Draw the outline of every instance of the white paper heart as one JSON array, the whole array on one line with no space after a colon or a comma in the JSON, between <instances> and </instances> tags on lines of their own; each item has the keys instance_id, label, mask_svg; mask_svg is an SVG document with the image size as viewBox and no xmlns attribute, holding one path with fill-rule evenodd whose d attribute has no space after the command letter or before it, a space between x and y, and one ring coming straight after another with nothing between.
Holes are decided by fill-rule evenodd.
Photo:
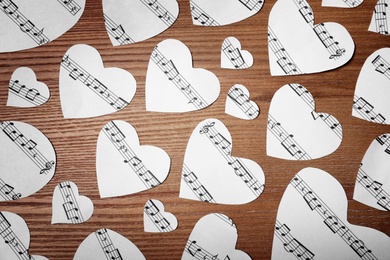
<instances>
[{"instance_id":1,"label":"white paper heart","mask_svg":"<svg viewBox=\"0 0 390 260\"><path fill-rule=\"evenodd\" d=\"M188 47L178 40L168 39L159 43L152 52L148 67L146 79L146 110L160 112L187 112L202 109L210 105L218 98L220 91L220 84L218 78L211 72L201 68L194 69L192 66L192 56Z\"/></svg>"},{"instance_id":2,"label":"white paper heart","mask_svg":"<svg viewBox=\"0 0 390 260\"><path fill-rule=\"evenodd\" d=\"M243 251L235 249L238 237L238 234L236 226L228 216L218 213L212 213L201 218L196 224L192 232L191 233L186 245L182 256L182 260L201 259L232 259L249 260L252 258Z\"/></svg>"},{"instance_id":3,"label":"white paper heart","mask_svg":"<svg viewBox=\"0 0 390 260\"><path fill-rule=\"evenodd\" d=\"M79 195L78 188L76 184L70 181L64 181L57 185L53 193L52 206L52 224L61 223L76 224L85 222L92 216L94 208L92 201L87 197Z\"/></svg>"},{"instance_id":4,"label":"white paper heart","mask_svg":"<svg viewBox=\"0 0 390 260\"><path fill-rule=\"evenodd\" d=\"M364 0L322 0L322 6L331 7L348 8L354 8L358 6L363 3Z\"/></svg>"},{"instance_id":5,"label":"white paper heart","mask_svg":"<svg viewBox=\"0 0 390 260\"><path fill-rule=\"evenodd\" d=\"M203 121L195 128L191 136L187 145L182 172L182 177L179 196L183 198L221 204L242 204L250 202L260 196L264 189L265 177L261 167L254 161L247 159L235 157L231 156L232 146L232 139L228 130L224 124L217 119L212 118Z\"/></svg>"},{"instance_id":6,"label":"white paper heart","mask_svg":"<svg viewBox=\"0 0 390 260\"><path fill-rule=\"evenodd\" d=\"M104 68L102 60L98 51L89 45L79 44L71 47L65 54L61 62L60 75L60 91L62 111L65 118L82 118L93 117L113 113L126 107L132 99L136 91L136 82L133 76L125 70L117 68Z\"/></svg>"},{"instance_id":7,"label":"white paper heart","mask_svg":"<svg viewBox=\"0 0 390 260\"><path fill-rule=\"evenodd\" d=\"M268 29L268 44L271 75L290 75L314 73L321 72L337 68L345 64L352 58L355 46L353 40L348 32L342 25L332 22L314 24L314 14L310 6L306 0L277 0L270 13Z\"/></svg>"},{"instance_id":8,"label":"white paper heart","mask_svg":"<svg viewBox=\"0 0 390 260\"><path fill-rule=\"evenodd\" d=\"M253 57L250 52L245 50L241 50L241 43L237 38L233 37L228 37L223 41L221 51L221 68L232 69L245 69L251 67L253 64Z\"/></svg>"},{"instance_id":9,"label":"white paper heart","mask_svg":"<svg viewBox=\"0 0 390 260\"><path fill-rule=\"evenodd\" d=\"M37 260L48 260L46 257L33 255L29 255L30 238L30 234L29 229L26 223L23 218L16 214L11 212L2 211L0 214L0 233L1 237L0 242L0 255L1 259L12 260L28 259Z\"/></svg>"},{"instance_id":10,"label":"white paper heart","mask_svg":"<svg viewBox=\"0 0 390 260\"><path fill-rule=\"evenodd\" d=\"M61 0L55 1L37 0L33 1L15 0L2 0L0 4L2 20L2 25L0 29L0 52L10 52L28 49L40 46L49 42L59 37L75 25L83 13L85 5L85 0L75 0L69 1Z\"/></svg>"},{"instance_id":11,"label":"white paper heart","mask_svg":"<svg viewBox=\"0 0 390 260\"><path fill-rule=\"evenodd\" d=\"M371 21L368 30L374 32L385 35L390 35L390 18L389 20L388 15L390 12L390 4L388 0L378 0L378 1L374 9Z\"/></svg>"},{"instance_id":12,"label":"white paper heart","mask_svg":"<svg viewBox=\"0 0 390 260\"><path fill-rule=\"evenodd\" d=\"M154 199L149 199L146 203L144 207L144 232L169 232L173 231L177 228L178 224L177 219L172 213L165 212L165 208L162 202L158 200Z\"/></svg>"},{"instance_id":13,"label":"white paper heart","mask_svg":"<svg viewBox=\"0 0 390 260\"><path fill-rule=\"evenodd\" d=\"M104 260L110 259L114 260L116 259L127 260L144 260L146 259L142 253L137 247L137 246L125 237L116 232L109 229L104 228L96 231L92 233L87 237L84 240L79 246L74 256L73 260L87 260L85 259Z\"/></svg>"},{"instance_id":14,"label":"white paper heart","mask_svg":"<svg viewBox=\"0 0 390 260\"><path fill-rule=\"evenodd\" d=\"M54 175L56 162L56 157L54 149L48 138L36 128L29 124L17 121L5 121L0 123L0 163L1 167L0 176L0 201L14 200L26 197L38 191L48 183Z\"/></svg>"},{"instance_id":15,"label":"white paper heart","mask_svg":"<svg viewBox=\"0 0 390 260\"><path fill-rule=\"evenodd\" d=\"M256 103L249 99L250 95L246 87L240 84L235 84L229 91L227 97L225 107L225 113L235 117L247 120L251 120L256 118L260 114L260 110Z\"/></svg>"},{"instance_id":16,"label":"white paper heart","mask_svg":"<svg viewBox=\"0 0 390 260\"><path fill-rule=\"evenodd\" d=\"M226 25L238 22L250 17L254 15L259 12L265 2L262 0L215 0L211 1L205 0L190 0L192 19L194 25L209 26L219 26Z\"/></svg>"},{"instance_id":17,"label":"white paper heart","mask_svg":"<svg viewBox=\"0 0 390 260\"><path fill-rule=\"evenodd\" d=\"M99 191L101 198L119 196L131 194L150 189L159 185L167 178L170 167L170 158L166 152L160 148L148 145L140 146L137 132L134 127L125 121L115 120L108 123L104 126L99 134L97 145L96 163Z\"/></svg>"},{"instance_id":18,"label":"white paper heart","mask_svg":"<svg viewBox=\"0 0 390 260\"><path fill-rule=\"evenodd\" d=\"M347 222L348 203L346 195L340 183L333 177L325 171L315 168L304 168L291 181L285 191L279 206L274 233L272 253L272 259L387 259L390 254L390 239L386 234L370 228L353 225Z\"/></svg>"},{"instance_id":19,"label":"white paper heart","mask_svg":"<svg viewBox=\"0 0 390 260\"><path fill-rule=\"evenodd\" d=\"M390 48L382 48L371 54L366 60L361 70L356 84L353 103L352 115L359 118L372 122L383 124L390 124L390 105L386 98L390 95Z\"/></svg>"},{"instance_id":20,"label":"white paper heart","mask_svg":"<svg viewBox=\"0 0 390 260\"><path fill-rule=\"evenodd\" d=\"M353 199L372 207L376 208L380 210L390 211L390 177L389 173L390 169L390 132L377 137L370 145L363 158L357 175L355 186Z\"/></svg>"},{"instance_id":21,"label":"white paper heart","mask_svg":"<svg viewBox=\"0 0 390 260\"><path fill-rule=\"evenodd\" d=\"M309 160L319 158L327 155L335 151L341 143L342 139L342 126L336 118L326 113L317 113L315 110L315 103L312 95L306 88L298 84L287 84L280 88L274 95L271 102L268 118L267 141L267 155L270 156L290 160Z\"/></svg>"},{"instance_id":22,"label":"white paper heart","mask_svg":"<svg viewBox=\"0 0 390 260\"><path fill-rule=\"evenodd\" d=\"M46 84L37 80L35 72L31 68L25 67L18 67L13 73L10 80L9 85L8 95L7 106L22 107L35 107L43 104L47 102L50 96L50 91Z\"/></svg>"},{"instance_id":23,"label":"white paper heart","mask_svg":"<svg viewBox=\"0 0 390 260\"><path fill-rule=\"evenodd\" d=\"M129 44L142 41L148 39L161 33L170 27L177 19L179 12L179 7L176 0L120 0L103 0L103 10L106 29L111 41L114 46Z\"/></svg>"}]
</instances>

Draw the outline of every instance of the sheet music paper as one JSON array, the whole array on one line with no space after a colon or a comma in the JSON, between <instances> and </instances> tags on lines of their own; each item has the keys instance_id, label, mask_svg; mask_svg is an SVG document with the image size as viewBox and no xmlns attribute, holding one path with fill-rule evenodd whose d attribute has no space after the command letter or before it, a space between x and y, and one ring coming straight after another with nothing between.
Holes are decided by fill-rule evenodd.
<instances>
[{"instance_id":1,"label":"sheet music paper","mask_svg":"<svg viewBox=\"0 0 390 260\"><path fill-rule=\"evenodd\" d=\"M63 114L65 118L84 118L100 116L116 112L125 108L131 101L136 91L136 82L132 74L123 69L117 68L104 68L101 56L97 50L89 45L78 44L71 47L62 58L60 72L60 95Z\"/></svg>"},{"instance_id":2,"label":"sheet music paper","mask_svg":"<svg viewBox=\"0 0 390 260\"><path fill-rule=\"evenodd\" d=\"M290 160L309 160L323 157L335 151L341 143L342 139L342 127L340 123L336 118L329 114L315 111L315 102L312 95L303 85L295 83L285 85L276 91L271 101L268 117L267 132L267 155L278 158Z\"/></svg>"},{"instance_id":3,"label":"sheet music paper","mask_svg":"<svg viewBox=\"0 0 390 260\"><path fill-rule=\"evenodd\" d=\"M331 7L348 8L354 8L358 6L363 3L364 0L322 0L322 6Z\"/></svg>"},{"instance_id":4,"label":"sheet music paper","mask_svg":"<svg viewBox=\"0 0 390 260\"><path fill-rule=\"evenodd\" d=\"M233 37L229 37L224 40L222 44L221 55L221 68L232 69L245 69L251 67L253 64L253 58L252 54L248 51L241 49L241 43L237 38Z\"/></svg>"},{"instance_id":5,"label":"sheet music paper","mask_svg":"<svg viewBox=\"0 0 390 260\"><path fill-rule=\"evenodd\" d=\"M369 228L350 224L347 220L348 200L342 187L336 179L325 171L315 168L304 168L291 180L286 189L279 205L274 232L272 259L358 259L388 259L390 252L389 244L390 238L382 232Z\"/></svg>"},{"instance_id":6,"label":"sheet music paper","mask_svg":"<svg viewBox=\"0 0 390 260\"><path fill-rule=\"evenodd\" d=\"M257 118L260 112L258 105L254 101L250 100L250 94L247 88L240 84L236 84L232 86L227 95L225 106L225 113L238 118L247 120L251 120Z\"/></svg>"},{"instance_id":7,"label":"sheet music paper","mask_svg":"<svg viewBox=\"0 0 390 260\"><path fill-rule=\"evenodd\" d=\"M161 33L173 25L179 14L179 7L176 0L103 0L103 7L105 26L111 42L114 46L130 44L148 39Z\"/></svg>"},{"instance_id":8,"label":"sheet music paper","mask_svg":"<svg viewBox=\"0 0 390 260\"><path fill-rule=\"evenodd\" d=\"M33 48L41 46L59 37L75 25L83 13L85 5L85 0L54 0L50 1L42 0L27 1L21 0L4 0L0 2L0 15L2 23L0 30L0 52L11 52Z\"/></svg>"},{"instance_id":9,"label":"sheet music paper","mask_svg":"<svg viewBox=\"0 0 390 260\"><path fill-rule=\"evenodd\" d=\"M275 76L305 74L321 72L337 68L345 64L352 58L355 46L353 40L348 32L342 25L332 22L321 22L314 25L314 13L309 4L306 0L277 0L270 13L268 27L268 44L270 68L271 75Z\"/></svg>"},{"instance_id":10,"label":"sheet music paper","mask_svg":"<svg viewBox=\"0 0 390 260\"><path fill-rule=\"evenodd\" d=\"M384 35L389 35L390 25L390 18L388 17L390 13L390 1L388 0L378 0L377 4L375 5L371 21L368 30L369 31L375 32Z\"/></svg>"},{"instance_id":11,"label":"sheet music paper","mask_svg":"<svg viewBox=\"0 0 390 260\"><path fill-rule=\"evenodd\" d=\"M211 72L204 69L192 67L192 56L190 51L184 43L174 39L168 39L159 43L152 51L148 67L146 79L146 110L158 112L187 112L202 109L212 104L218 98L220 91L220 84L218 78Z\"/></svg>"},{"instance_id":12,"label":"sheet music paper","mask_svg":"<svg viewBox=\"0 0 390 260\"><path fill-rule=\"evenodd\" d=\"M170 158L168 154L160 148L149 145L140 145L137 132L133 126L124 121L118 120L108 122L105 126L104 125L99 135L97 143L96 166L99 191L101 198L121 196L131 194L150 189L159 185L167 178L170 168Z\"/></svg>"},{"instance_id":13,"label":"sheet music paper","mask_svg":"<svg viewBox=\"0 0 390 260\"><path fill-rule=\"evenodd\" d=\"M357 81L353 100L352 115L370 122L382 124L390 124L390 105L386 98L390 95L390 48L381 48L370 55L366 60L362 68Z\"/></svg>"},{"instance_id":14,"label":"sheet music paper","mask_svg":"<svg viewBox=\"0 0 390 260\"><path fill-rule=\"evenodd\" d=\"M144 209L144 232L151 232L155 233L162 232L172 232L177 228L178 224L177 218L171 213L165 211L164 204L160 201L155 199L151 199L146 202Z\"/></svg>"},{"instance_id":15,"label":"sheet music paper","mask_svg":"<svg viewBox=\"0 0 390 260\"><path fill-rule=\"evenodd\" d=\"M231 136L225 125L217 119L211 118L199 123L195 128L191 136L187 145L182 172L179 197L183 198L221 204L243 204L251 202L261 195L264 189L265 181L265 176L260 166L254 161L245 158L241 158L232 156L232 152L233 144Z\"/></svg>"}]
</instances>

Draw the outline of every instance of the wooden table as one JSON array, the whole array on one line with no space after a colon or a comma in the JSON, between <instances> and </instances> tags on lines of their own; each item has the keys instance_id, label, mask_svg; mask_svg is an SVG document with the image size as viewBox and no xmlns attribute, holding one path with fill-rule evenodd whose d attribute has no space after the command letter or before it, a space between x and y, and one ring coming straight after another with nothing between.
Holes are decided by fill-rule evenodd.
<instances>
[{"instance_id":1,"label":"wooden table","mask_svg":"<svg viewBox=\"0 0 390 260\"><path fill-rule=\"evenodd\" d=\"M51 140L57 155L57 165L54 177L45 187L32 196L15 201L0 203L0 211L9 211L19 214L26 220L31 232L30 253L46 256L51 259L72 259L80 243L92 232L104 227L117 231L135 243L148 259L180 259L189 236L196 222L204 215L215 212L224 213L233 219L238 228L237 248L246 252L254 259L270 259L271 255L275 220L280 200L291 178L304 167L317 167L333 175L342 184L348 198L348 221L353 224L371 227L390 235L390 212L379 211L352 200L356 176L363 156L370 143L379 135L390 131L390 127L368 122L351 116L353 98L356 81L362 66L367 57L377 49L390 46L390 37L367 31L376 0L365 0L363 4L353 9L327 8L321 6L321 1L310 1L317 22L334 21L346 27L355 41L356 48L354 56L348 64L332 71L308 75L271 77L268 60L267 31L268 17L275 0L267 1L260 12L247 20L231 25L220 27L201 27L192 25L189 0L179 0L180 12L178 19L171 28L156 37L139 43L117 47L112 46L106 33L103 19L101 1L88 0L83 15L76 25L61 37L41 47L19 52L0 54L0 120L13 120L26 122L38 128ZM266 178L265 192L253 202L239 206L216 205L179 198L180 181L184 155L188 140L194 128L198 123L207 118L218 118L228 127L234 142L233 155L254 160L263 168ZM299 83L310 90L316 100L316 110L333 114L343 125L343 138L341 146L333 153L323 158L309 161L287 161L266 156L266 136L268 111L271 99L276 90L288 83ZM61 111L59 91L59 72L62 56L73 45L80 43L89 44L99 51L106 67L118 67L130 71L137 81L137 93L128 107L114 114L87 119L64 119ZM140 143L159 146L171 156L171 169L168 177L163 184L150 190L127 196L105 199L101 199L98 192L95 164L97 138L102 126L111 120L124 120L132 124L138 132ZM166 38L175 38L186 44L192 52L194 67L206 68L216 74L221 84L220 98L209 107L200 111L185 113L167 113L145 112L145 78L150 55L155 45ZM80 193L91 198L95 206L94 215L86 223L75 225L61 224L51 225L52 193L58 182L70 180L78 185ZM51 93L49 102L37 108L15 108L6 106L9 80L13 71L20 66L29 66L36 72L38 79L49 86ZM234 118L224 113L227 92L236 82L245 85L251 93L251 98L260 106L261 114L257 119L249 121ZM143 208L147 200L153 198L162 200L167 210L178 217L179 226L176 231L169 233L144 233L143 228ZM240 40L243 47L254 55L254 66L244 70L220 69L220 50L223 39L232 35Z\"/></svg>"}]
</instances>

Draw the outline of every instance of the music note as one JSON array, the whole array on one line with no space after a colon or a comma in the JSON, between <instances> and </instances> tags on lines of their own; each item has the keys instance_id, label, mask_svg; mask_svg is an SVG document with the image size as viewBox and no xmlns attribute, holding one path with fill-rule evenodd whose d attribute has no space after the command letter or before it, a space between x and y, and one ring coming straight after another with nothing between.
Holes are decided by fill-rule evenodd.
<instances>
[{"instance_id":1,"label":"music note","mask_svg":"<svg viewBox=\"0 0 390 260\"><path fill-rule=\"evenodd\" d=\"M19 80L14 80L16 81L10 80L10 83L9 88L13 91L17 93L21 93L20 92L24 87L25 89L25 85L23 85L19 84Z\"/></svg>"},{"instance_id":2,"label":"music note","mask_svg":"<svg viewBox=\"0 0 390 260\"><path fill-rule=\"evenodd\" d=\"M122 98L120 97L119 97L114 101L116 102L110 102L110 105L113 106L118 109L118 110L123 108L129 104L129 103Z\"/></svg>"},{"instance_id":3,"label":"music note","mask_svg":"<svg viewBox=\"0 0 390 260\"><path fill-rule=\"evenodd\" d=\"M201 13L201 14L195 17L194 16L194 20L200 21L199 22L203 25L207 23L207 21L211 18L203 13Z\"/></svg>"},{"instance_id":4,"label":"music note","mask_svg":"<svg viewBox=\"0 0 390 260\"><path fill-rule=\"evenodd\" d=\"M198 247L197 247L196 243L198 242L194 241L191 241L189 245L186 248L186 249L191 255L195 257L197 253L202 251L202 249ZM192 247L196 247L193 251Z\"/></svg>"},{"instance_id":5,"label":"music note","mask_svg":"<svg viewBox=\"0 0 390 260\"><path fill-rule=\"evenodd\" d=\"M9 14L13 14L18 10L18 6L11 1L9 1L8 5L4 6L3 7L4 11Z\"/></svg>"},{"instance_id":6,"label":"music note","mask_svg":"<svg viewBox=\"0 0 390 260\"><path fill-rule=\"evenodd\" d=\"M23 23L19 24L21 30L26 33L32 31L35 27L35 25L29 20Z\"/></svg>"},{"instance_id":7,"label":"music note","mask_svg":"<svg viewBox=\"0 0 390 260\"><path fill-rule=\"evenodd\" d=\"M35 100L36 97L40 95L40 93L37 89L33 88L34 89L30 89L27 91L26 98L32 101Z\"/></svg>"},{"instance_id":8,"label":"music note","mask_svg":"<svg viewBox=\"0 0 390 260\"><path fill-rule=\"evenodd\" d=\"M303 197L306 202L312 211L318 207L322 207L321 203L319 202L317 197L313 193L312 191L308 191Z\"/></svg>"}]
</instances>

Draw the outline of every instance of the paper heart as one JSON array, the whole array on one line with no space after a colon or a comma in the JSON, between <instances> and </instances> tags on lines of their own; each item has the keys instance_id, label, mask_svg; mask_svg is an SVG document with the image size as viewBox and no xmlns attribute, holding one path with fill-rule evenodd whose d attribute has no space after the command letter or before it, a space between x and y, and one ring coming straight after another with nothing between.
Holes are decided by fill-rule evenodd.
<instances>
[{"instance_id":1,"label":"paper heart","mask_svg":"<svg viewBox=\"0 0 390 260\"><path fill-rule=\"evenodd\" d=\"M16 214L11 212L2 211L0 214L0 227L1 241L0 245L1 259L14 260L24 259L43 260L47 260L47 258L42 256L31 255L29 254L30 238L30 234L29 229L26 223L23 218Z\"/></svg>"},{"instance_id":2,"label":"paper heart","mask_svg":"<svg viewBox=\"0 0 390 260\"><path fill-rule=\"evenodd\" d=\"M251 67L253 64L253 57L251 53L245 50L241 50L241 43L237 38L233 37L229 37L224 40L222 44L221 55L221 68L232 69L245 69Z\"/></svg>"},{"instance_id":3,"label":"paper heart","mask_svg":"<svg viewBox=\"0 0 390 260\"><path fill-rule=\"evenodd\" d=\"M244 252L240 250L235 249L238 237L236 226L232 220L226 215L218 213L212 213L201 218L196 224L188 240L182 256L182 260L193 259L232 259L249 260L252 258Z\"/></svg>"},{"instance_id":4,"label":"paper heart","mask_svg":"<svg viewBox=\"0 0 390 260\"><path fill-rule=\"evenodd\" d=\"M326 113L317 113L315 110L315 102L310 92L303 85L295 84L287 84L280 88L274 95L271 102L268 118L267 141L267 155L283 159L292 160L307 160L319 158L327 155L335 151L341 143L342 139L342 126L336 118Z\"/></svg>"},{"instance_id":5,"label":"paper heart","mask_svg":"<svg viewBox=\"0 0 390 260\"><path fill-rule=\"evenodd\" d=\"M390 8L389 6L390 4L388 0L378 0L378 1L374 9L371 21L368 30L374 32L385 35L390 35L389 30L390 32L390 18L389 20L388 15L390 12Z\"/></svg>"},{"instance_id":6,"label":"paper heart","mask_svg":"<svg viewBox=\"0 0 390 260\"><path fill-rule=\"evenodd\" d=\"M259 108L255 102L249 99L250 95L246 87L240 84L236 84L229 90L226 101L225 108L225 113L238 118L249 120L254 119L258 116L260 112Z\"/></svg>"},{"instance_id":7,"label":"paper heart","mask_svg":"<svg viewBox=\"0 0 390 260\"><path fill-rule=\"evenodd\" d=\"M232 139L228 130L222 122L217 119L211 118L203 121L195 128L188 142L184 160L180 190L180 197L183 198L221 204L243 204L254 200L260 196L264 189L265 177L261 167L254 161L247 159L235 157L231 156L232 146Z\"/></svg>"},{"instance_id":8,"label":"paper heart","mask_svg":"<svg viewBox=\"0 0 390 260\"><path fill-rule=\"evenodd\" d=\"M219 26L226 25L238 22L250 17L254 15L259 12L265 2L261 0L238 0L240 1L232 0L215 0L211 1L205 0L190 0L192 19L194 25L209 26Z\"/></svg>"},{"instance_id":9,"label":"paper heart","mask_svg":"<svg viewBox=\"0 0 390 260\"><path fill-rule=\"evenodd\" d=\"M390 94L390 48L382 48L371 54L366 60L361 70L356 84L353 103L352 115L359 118L372 122L383 124L390 124L390 105L384 97L389 96Z\"/></svg>"},{"instance_id":10,"label":"paper heart","mask_svg":"<svg viewBox=\"0 0 390 260\"><path fill-rule=\"evenodd\" d=\"M61 223L77 224L85 222L92 216L94 208L92 201L87 197L79 195L78 188L76 184L70 181L65 181L57 185L55 189L53 194L52 205L52 224Z\"/></svg>"},{"instance_id":11,"label":"paper heart","mask_svg":"<svg viewBox=\"0 0 390 260\"><path fill-rule=\"evenodd\" d=\"M269 56L271 75L290 75L314 73L321 72L337 68L345 64L352 58L355 46L353 41L347 30L341 24L330 22L314 24L314 14L308 2L304 0L277 0L270 13L268 29L268 42Z\"/></svg>"},{"instance_id":12,"label":"paper heart","mask_svg":"<svg viewBox=\"0 0 390 260\"><path fill-rule=\"evenodd\" d=\"M158 200L150 199L146 203L144 207L144 232L169 232L173 231L177 228L178 224L177 219L172 213L166 212L163 203Z\"/></svg>"},{"instance_id":13,"label":"paper heart","mask_svg":"<svg viewBox=\"0 0 390 260\"><path fill-rule=\"evenodd\" d=\"M332 7L349 8L354 8L358 6L363 3L364 0L322 0L322 6Z\"/></svg>"},{"instance_id":14,"label":"paper heart","mask_svg":"<svg viewBox=\"0 0 390 260\"><path fill-rule=\"evenodd\" d=\"M82 118L93 117L113 113L126 107L132 99L136 91L136 82L133 76L125 70L117 68L104 68L102 60L98 51L89 45L79 44L71 47L65 54L61 62L60 75L60 90L61 102L64 118Z\"/></svg>"},{"instance_id":15,"label":"paper heart","mask_svg":"<svg viewBox=\"0 0 390 260\"><path fill-rule=\"evenodd\" d=\"M10 52L28 49L40 46L49 42L59 37L75 25L83 13L85 5L85 0L79 0L67 1L63 0L55 1L37 0L33 1L11 0L5 0L0 2L0 7L2 10L2 25L0 29L0 52Z\"/></svg>"},{"instance_id":16,"label":"paper heart","mask_svg":"<svg viewBox=\"0 0 390 260\"><path fill-rule=\"evenodd\" d=\"M390 170L390 163L389 159L390 153L390 134L386 133L377 137L371 144L364 156L357 175L353 199L372 207L376 208L380 210L390 211L390 175L388 174Z\"/></svg>"},{"instance_id":17,"label":"paper heart","mask_svg":"<svg viewBox=\"0 0 390 260\"><path fill-rule=\"evenodd\" d=\"M104 228L96 231L92 233L87 237L84 240L79 246L74 256L73 260L83 260L87 259L102 260L112 259L131 260L144 260L146 259L142 253L137 247L136 245L126 238L118 233L109 229Z\"/></svg>"},{"instance_id":18,"label":"paper heart","mask_svg":"<svg viewBox=\"0 0 390 260\"><path fill-rule=\"evenodd\" d=\"M179 12L179 7L176 0L148 0L132 1L124 0L120 1L116 0L103 0L103 5L104 17L106 29L111 41L114 46L129 44L142 41L148 39L161 33L170 27L177 19Z\"/></svg>"},{"instance_id":19,"label":"paper heart","mask_svg":"<svg viewBox=\"0 0 390 260\"><path fill-rule=\"evenodd\" d=\"M272 259L388 259L390 252L389 244L390 239L386 234L370 228L353 225L347 222L347 213L348 207L346 194L338 181L325 171L315 168L304 168L290 182L284 193L278 209L274 234L272 253Z\"/></svg>"},{"instance_id":20,"label":"paper heart","mask_svg":"<svg viewBox=\"0 0 390 260\"><path fill-rule=\"evenodd\" d=\"M50 91L46 84L37 80L35 73L31 68L25 67L18 67L13 73L10 80L9 85L8 95L7 106L22 107L33 107L41 105L47 102L50 96Z\"/></svg>"},{"instance_id":21,"label":"paper heart","mask_svg":"<svg viewBox=\"0 0 390 260\"><path fill-rule=\"evenodd\" d=\"M115 120L108 123L104 126L99 134L97 145L96 163L99 192L102 198L119 196L131 194L150 189L159 185L165 180L169 172L170 166L170 158L166 152L160 148L148 145L140 146L137 132L134 127L125 121Z\"/></svg>"},{"instance_id":22,"label":"paper heart","mask_svg":"<svg viewBox=\"0 0 390 260\"><path fill-rule=\"evenodd\" d=\"M168 39L159 43L152 52L148 67L146 79L146 111L169 112L187 112L202 109L210 105L218 98L220 90L220 84L218 78L211 72L204 69L194 69L192 66L192 56L188 47L178 40Z\"/></svg>"},{"instance_id":23,"label":"paper heart","mask_svg":"<svg viewBox=\"0 0 390 260\"><path fill-rule=\"evenodd\" d=\"M54 175L56 162L56 157L54 149L48 138L36 128L31 125L17 121L5 121L0 123L0 153L0 163L1 167L0 176L0 201L14 200L26 197L38 191L48 183Z\"/></svg>"}]
</instances>

